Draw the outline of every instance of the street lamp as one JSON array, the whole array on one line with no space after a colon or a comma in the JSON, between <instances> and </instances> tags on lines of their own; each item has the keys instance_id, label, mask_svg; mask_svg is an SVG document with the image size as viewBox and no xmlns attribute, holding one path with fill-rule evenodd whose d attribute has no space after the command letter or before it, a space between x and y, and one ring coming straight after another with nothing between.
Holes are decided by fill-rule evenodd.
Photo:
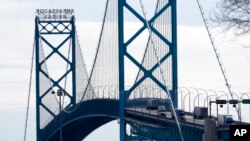
<instances>
[{"instance_id":1,"label":"street lamp","mask_svg":"<svg viewBox=\"0 0 250 141\"><path fill-rule=\"evenodd\" d=\"M184 94L183 102L182 106L183 104L183 108L185 111L185 105L184 107L185 100L187 95L189 95L189 112L191 112L191 99L190 98L191 92L189 91L190 92L185 95Z\"/></svg>"},{"instance_id":2,"label":"street lamp","mask_svg":"<svg viewBox=\"0 0 250 141\"><path fill-rule=\"evenodd\" d=\"M216 96L216 100L218 98L217 95L210 95L206 97L204 101L204 108L206 104L206 100L207 102L207 107L208 105L208 101L209 97Z\"/></svg>"},{"instance_id":3,"label":"street lamp","mask_svg":"<svg viewBox=\"0 0 250 141\"><path fill-rule=\"evenodd\" d=\"M149 98L150 96L148 95L150 95L148 91L149 88L153 86L148 86L150 85L146 86L143 86L145 91L146 91L146 97Z\"/></svg>"},{"instance_id":4,"label":"street lamp","mask_svg":"<svg viewBox=\"0 0 250 141\"><path fill-rule=\"evenodd\" d=\"M212 92L217 96L218 99L218 93L216 91L212 90L206 90Z\"/></svg>"},{"instance_id":5,"label":"street lamp","mask_svg":"<svg viewBox=\"0 0 250 141\"><path fill-rule=\"evenodd\" d=\"M195 97L194 102L194 108L195 106L195 100L197 96L198 98L198 108L199 106L199 96L204 94L200 94L198 89L191 87L192 89L197 90L195 91L199 94ZM201 89L199 89L205 91L205 94L208 96L207 92L205 90Z\"/></svg>"},{"instance_id":6,"label":"street lamp","mask_svg":"<svg viewBox=\"0 0 250 141\"><path fill-rule=\"evenodd\" d=\"M202 90L207 95L207 97L209 97L207 91L203 89L199 89L199 90ZM207 98L207 103L208 103L208 98ZM206 107L204 106L204 107ZM205 104L204 104L205 105Z\"/></svg>"},{"instance_id":7,"label":"street lamp","mask_svg":"<svg viewBox=\"0 0 250 141\"><path fill-rule=\"evenodd\" d=\"M240 103L238 103L238 109L239 107L238 111L236 105L233 105L233 107L235 107L238 113L238 120L241 121L241 114L240 116L241 110ZM231 93L236 96L238 101L240 100L239 96L234 92ZM234 99L233 96L232 98Z\"/></svg>"},{"instance_id":8,"label":"street lamp","mask_svg":"<svg viewBox=\"0 0 250 141\"><path fill-rule=\"evenodd\" d=\"M185 87L182 87L179 89L183 88L188 91L189 99L189 111L191 111L191 94L190 96L191 93L189 89ZM183 98L183 102L182 100L183 104L182 102L183 110L185 105L184 106L185 99L185 95Z\"/></svg>"},{"instance_id":9,"label":"street lamp","mask_svg":"<svg viewBox=\"0 0 250 141\"><path fill-rule=\"evenodd\" d=\"M195 106L195 101L198 96L198 108L199 106L199 95L204 95L202 92L202 94L198 94L196 97L195 95L194 102L194 108Z\"/></svg>"},{"instance_id":10,"label":"street lamp","mask_svg":"<svg viewBox=\"0 0 250 141\"><path fill-rule=\"evenodd\" d=\"M181 99L181 103L180 107L183 107L183 96L182 92L181 87L178 87L179 92L180 90Z\"/></svg>"}]
</instances>

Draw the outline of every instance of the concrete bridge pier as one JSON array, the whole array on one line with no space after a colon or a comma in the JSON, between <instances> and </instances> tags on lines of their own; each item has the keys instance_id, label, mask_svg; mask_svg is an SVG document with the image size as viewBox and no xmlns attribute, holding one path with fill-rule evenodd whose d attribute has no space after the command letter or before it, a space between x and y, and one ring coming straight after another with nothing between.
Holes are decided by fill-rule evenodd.
<instances>
[{"instance_id":1,"label":"concrete bridge pier","mask_svg":"<svg viewBox=\"0 0 250 141\"><path fill-rule=\"evenodd\" d=\"M218 141L218 138L216 126L216 120L213 118L209 118L205 119L205 124L204 128L203 141Z\"/></svg>"}]
</instances>

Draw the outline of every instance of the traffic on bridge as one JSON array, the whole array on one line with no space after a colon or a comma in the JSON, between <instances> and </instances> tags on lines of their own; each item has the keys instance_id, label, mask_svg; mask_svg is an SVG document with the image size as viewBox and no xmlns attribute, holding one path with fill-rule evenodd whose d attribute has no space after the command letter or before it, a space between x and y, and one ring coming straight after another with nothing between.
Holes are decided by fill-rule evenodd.
<instances>
[{"instance_id":1,"label":"traffic on bridge","mask_svg":"<svg viewBox=\"0 0 250 141\"><path fill-rule=\"evenodd\" d=\"M227 91L218 91L189 87L178 87L177 36L177 11L176 0L158 0L150 15L142 0L138 0L137 5L129 0L107 0L95 55L90 72L86 66L86 61L82 54L85 50L81 47L76 26L77 21L73 9L38 9L35 18L35 35L32 62L35 66L36 112L36 141L78 141L83 140L92 132L101 126L111 121L118 120L120 141L146 141L150 140L161 141L230 141L230 127L236 125L249 125L250 121L250 112L250 93L233 91L230 84L220 57L214 42L201 4L197 1L199 9L222 75L225 81ZM132 35L128 34L126 19L128 15L132 16L142 24ZM27 114L24 140L26 140L26 133L28 114ZM30 85L32 81L32 66Z\"/></svg>"}]
</instances>

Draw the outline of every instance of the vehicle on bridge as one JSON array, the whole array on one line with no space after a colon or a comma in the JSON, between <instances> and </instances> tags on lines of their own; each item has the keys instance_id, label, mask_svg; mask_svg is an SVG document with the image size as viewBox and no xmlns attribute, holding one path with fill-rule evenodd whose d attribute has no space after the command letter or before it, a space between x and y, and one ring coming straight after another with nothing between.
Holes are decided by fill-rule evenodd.
<instances>
[{"instance_id":1,"label":"vehicle on bridge","mask_svg":"<svg viewBox=\"0 0 250 141\"><path fill-rule=\"evenodd\" d=\"M176 108L175 111L177 118L177 119L184 120L185 120L185 113L183 109ZM174 114L173 110L171 110L171 118L174 118L175 117Z\"/></svg>"},{"instance_id":2,"label":"vehicle on bridge","mask_svg":"<svg viewBox=\"0 0 250 141\"><path fill-rule=\"evenodd\" d=\"M158 100L156 99L149 99L147 103L147 105L146 109L149 110L157 110L158 104Z\"/></svg>"},{"instance_id":3,"label":"vehicle on bridge","mask_svg":"<svg viewBox=\"0 0 250 141\"><path fill-rule=\"evenodd\" d=\"M198 119L203 119L208 117L208 108L206 107L195 107L194 110L193 114L193 118Z\"/></svg>"},{"instance_id":4,"label":"vehicle on bridge","mask_svg":"<svg viewBox=\"0 0 250 141\"><path fill-rule=\"evenodd\" d=\"M220 126L224 126L231 125L233 123L233 119L232 115L218 115L218 120L217 124Z\"/></svg>"},{"instance_id":5,"label":"vehicle on bridge","mask_svg":"<svg viewBox=\"0 0 250 141\"><path fill-rule=\"evenodd\" d=\"M166 107L162 105L163 106L158 106L157 113L157 115L162 116L166 116L166 112L165 114L166 110Z\"/></svg>"}]
</instances>

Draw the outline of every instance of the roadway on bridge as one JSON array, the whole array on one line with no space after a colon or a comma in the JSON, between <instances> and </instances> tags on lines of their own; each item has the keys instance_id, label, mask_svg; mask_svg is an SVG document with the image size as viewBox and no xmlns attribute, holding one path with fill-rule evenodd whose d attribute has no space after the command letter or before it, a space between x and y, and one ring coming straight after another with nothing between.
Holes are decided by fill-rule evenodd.
<instances>
[{"instance_id":1,"label":"roadway on bridge","mask_svg":"<svg viewBox=\"0 0 250 141\"><path fill-rule=\"evenodd\" d=\"M166 111L164 116L162 115L158 115L160 114L156 111L158 110L148 110L145 108L127 108L127 111L131 111L144 114L147 115L148 115L160 118L161 119L172 120L174 123L175 121L175 120L172 116L170 111ZM182 123L187 123L191 124L196 125L204 126L204 119L197 119L193 118L193 117L190 113L189 115L185 115L184 118L185 119L180 119L178 120Z\"/></svg>"}]
</instances>

